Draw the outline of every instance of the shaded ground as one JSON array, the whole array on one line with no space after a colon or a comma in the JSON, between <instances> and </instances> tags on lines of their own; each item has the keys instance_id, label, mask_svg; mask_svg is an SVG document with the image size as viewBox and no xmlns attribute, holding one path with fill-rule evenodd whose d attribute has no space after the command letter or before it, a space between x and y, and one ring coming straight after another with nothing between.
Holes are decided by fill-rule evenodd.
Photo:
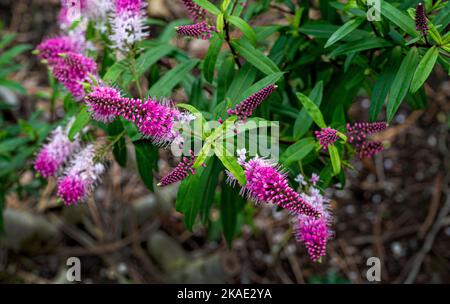
<instances>
[{"instance_id":1,"label":"shaded ground","mask_svg":"<svg viewBox=\"0 0 450 304\"><path fill-rule=\"evenodd\" d=\"M382 260L382 282L450 282L450 217L446 208L450 208L449 171L449 138L450 82L444 73L438 71L432 78L433 87L426 87L429 94L429 108L423 112L414 112L402 107L394 124L382 137L391 146L373 160L353 163L356 170L348 172L346 189L329 191L336 220L335 229L336 237L330 244L327 258L319 265L311 264L302 246L296 243L289 228L289 218L282 213L274 213L272 207L248 208L256 213L254 227L243 227L241 238L235 241L231 250L227 249L224 241L212 231L209 236L200 226L194 233L186 232L181 215L173 210L174 188L162 189L150 196L132 169L124 170L113 165L94 198L82 206L64 208L57 204L53 195L54 182L41 192L41 197L19 198L15 196L8 197L8 210L5 215L14 231L8 238L8 244L0 249L0 282L65 282L66 257L77 256L82 260L83 282L238 282L243 283L366 282L366 260L374 255ZM13 1L3 0L0 4L0 17L10 29L19 32L19 41L35 45L45 36L54 31L54 12L49 7L56 8L57 1ZM31 93L46 89L45 68L35 62L33 57L23 56L24 70L15 75ZM355 120L366 120L368 100L360 99L350 113ZM24 116L32 112L37 103L35 97L20 98L22 112ZM169 10L165 5L160 11L154 9L157 15L170 18L180 13L175 5ZM32 179L32 173L27 171L22 180ZM169 166L164 160L161 164L164 171Z\"/></svg>"}]
</instances>

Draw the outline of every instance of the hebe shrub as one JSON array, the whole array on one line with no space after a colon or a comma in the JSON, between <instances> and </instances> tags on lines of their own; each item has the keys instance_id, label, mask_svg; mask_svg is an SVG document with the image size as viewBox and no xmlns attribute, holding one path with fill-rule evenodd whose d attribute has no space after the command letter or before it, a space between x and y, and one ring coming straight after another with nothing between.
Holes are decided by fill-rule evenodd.
<instances>
[{"instance_id":1,"label":"hebe shrub","mask_svg":"<svg viewBox=\"0 0 450 304\"><path fill-rule=\"evenodd\" d=\"M191 20L176 20L170 23L147 18L145 0L93 1L64 1L59 19L61 36L45 39L34 52L48 67L51 74L64 88L65 115L36 156L34 167L43 178L57 178L57 196L67 205L82 203L101 181L102 174L108 174L104 164L110 151L122 167L127 163L127 142L134 145L138 170L147 189L154 191L154 178L161 187L181 181L175 208L184 215L187 229L192 229L197 220L209 227L211 208L218 208L225 238L229 245L238 229L238 218L248 200L288 210L292 217L296 238L306 246L312 261L319 261L326 253L326 243L332 235L333 216L323 192L327 187L345 184L344 167L351 169L350 160L355 157L370 158L383 150L383 143L373 136L385 130L404 100L412 110L426 107L427 99L424 84L437 63L449 71L450 37L446 30L450 21L449 4L443 1L379 1L373 6L365 1L348 1L344 4L336 1L232 1L181 0ZM278 127L268 135L271 148L278 147L281 155L265 155L258 149L254 152L247 146L258 138L251 131L264 122L278 122ZM178 165L164 178L157 174L158 148L183 152ZM347 112L359 95L370 98L369 121L354 122ZM174 42L195 39L209 40L209 49L203 58L194 58ZM281 15L282 24L266 24L272 14ZM96 138L96 129L102 129L108 136ZM179 87L185 95L171 99ZM247 145L239 146L238 136L247 139Z\"/></svg>"}]
</instances>

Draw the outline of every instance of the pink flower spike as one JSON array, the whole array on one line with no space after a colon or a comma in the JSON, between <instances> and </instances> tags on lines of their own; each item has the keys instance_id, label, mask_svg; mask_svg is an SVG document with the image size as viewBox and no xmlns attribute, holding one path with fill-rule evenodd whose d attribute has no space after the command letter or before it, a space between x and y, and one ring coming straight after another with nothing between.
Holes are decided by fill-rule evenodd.
<instances>
[{"instance_id":1,"label":"pink flower spike","mask_svg":"<svg viewBox=\"0 0 450 304\"><path fill-rule=\"evenodd\" d=\"M116 118L118 110L118 106L121 102L121 97L119 91L113 88L109 87L97 86L99 87L94 87L92 92L86 96L85 100L88 106L90 112L93 119L106 123L110 123Z\"/></svg>"},{"instance_id":2,"label":"pink flower spike","mask_svg":"<svg viewBox=\"0 0 450 304\"><path fill-rule=\"evenodd\" d=\"M196 159L192 151L191 152L191 156L190 158L186 157L183 157L180 163L167 175L162 178L158 184L158 186L166 186L175 183L184 179L188 177L189 173L194 174L196 170L192 167Z\"/></svg>"},{"instance_id":3,"label":"pink flower spike","mask_svg":"<svg viewBox=\"0 0 450 304\"><path fill-rule=\"evenodd\" d=\"M116 0L115 10L113 14L111 24L112 30L112 34L110 37L114 47L121 52L126 53L130 50L135 43L142 40L148 36L147 27L145 24L145 17L146 13L145 9L147 2L142 0Z\"/></svg>"},{"instance_id":4,"label":"pink flower spike","mask_svg":"<svg viewBox=\"0 0 450 304\"><path fill-rule=\"evenodd\" d=\"M328 127L323 129L319 131L315 131L316 138L318 139L320 144L325 151L328 147L328 145L333 145L338 139L337 132L338 131Z\"/></svg>"},{"instance_id":5,"label":"pink flower spike","mask_svg":"<svg viewBox=\"0 0 450 304\"><path fill-rule=\"evenodd\" d=\"M102 163L96 163L94 159L95 155L95 148L91 143L82 150L72 159L68 168L67 168L63 177L59 179L57 195L63 200L66 205L71 205L76 204L85 200L96 184L100 180L100 175L104 172L105 168Z\"/></svg>"},{"instance_id":6,"label":"pink flower spike","mask_svg":"<svg viewBox=\"0 0 450 304\"><path fill-rule=\"evenodd\" d=\"M247 183L243 189L242 194L246 192L248 197L256 201L256 202L273 203L282 208L286 209L295 214L304 214L310 216L317 217L321 216L320 212L309 203L303 199L300 195L289 186L287 179L284 174L280 173L274 165L265 160L258 158L254 158L246 163L244 167Z\"/></svg>"},{"instance_id":7,"label":"pink flower spike","mask_svg":"<svg viewBox=\"0 0 450 304\"><path fill-rule=\"evenodd\" d=\"M354 123L353 125L347 124L348 138L349 143L353 145L361 158L365 157L369 158L382 151L383 147L382 143L377 141L370 141L368 137L371 135L384 130L387 128L387 124L384 122L368 123L365 122L361 123Z\"/></svg>"},{"instance_id":8,"label":"pink flower spike","mask_svg":"<svg viewBox=\"0 0 450 304\"><path fill-rule=\"evenodd\" d=\"M274 92L277 86L272 84L266 87L247 98L236 105L235 109L230 109L227 111L228 115L237 115L240 120L246 120L246 118L251 116L256 108L267 98Z\"/></svg>"},{"instance_id":9,"label":"pink flower spike","mask_svg":"<svg viewBox=\"0 0 450 304\"><path fill-rule=\"evenodd\" d=\"M72 142L68 139L67 131L60 126L54 130L50 136L49 142L45 145L43 147L37 156L34 165L35 170L41 174L45 178L55 176L69 157L73 153L79 148L79 142L77 138Z\"/></svg>"},{"instance_id":10,"label":"pink flower spike","mask_svg":"<svg viewBox=\"0 0 450 304\"><path fill-rule=\"evenodd\" d=\"M82 52L83 50L82 45L78 43L71 38L66 36L57 37L46 39L39 44L36 49L38 52L38 57L42 60L46 60L50 66L54 66L54 65L59 63L64 60L60 56L60 54L71 52Z\"/></svg>"},{"instance_id":11,"label":"pink flower spike","mask_svg":"<svg viewBox=\"0 0 450 304\"><path fill-rule=\"evenodd\" d=\"M330 231L329 227L323 218L316 219L318 218L303 216L299 216L296 224L295 231L296 238L299 242L303 242L305 245L309 255L312 261L315 262L319 261L321 257L326 256L326 248L327 242L330 236Z\"/></svg>"},{"instance_id":12,"label":"pink flower spike","mask_svg":"<svg viewBox=\"0 0 450 304\"><path fill-rule=\"evenodd\" d=\"M205 18L206 12L206 10L201 7L191 0L182 0L183 3L188 11L191 18L196 22L197 22Z\"/></svg>"},{"instance_id":13,"label":"pink flower spike","mask_svg":"<svg viewBox=\"0 0 450 304\"><path fill-rule=\"evenodd\" d=\"M74 97L77 100L81 100L85 96L84 87L80 82L86 81L89 75L96 73L96 63L91 59L81 54L70 52L60 55L63 57L63 61L59 62L53 69L53 74L58 81L61 82Z\"/></svg>"},{"instance_id":14,"label":"pink flower spike","mask_svg":"<svg viewBox=\"0 0 450 304\"><path fill-rule=\"evenodd\" d=\"M416 24L416 30L421 31L424 36L426 36L428 33L429 27L427 23L427 18L425 14L425 9L423 3L419 3L416 8L415 22Z\"/></svg>"},{"instance_id":15,"label":"pink flower spike","mask_svg":"<svg viewBox=\"0 0 450 304\"><path fill-rule=\"evenodd\" d=\"M214 28L210 26L204 21L191 25L187 25L175 27L178 34L184 36L193 37L199 39L207 40L211 38L212 32Z\"/></svg>"}]
</instances>

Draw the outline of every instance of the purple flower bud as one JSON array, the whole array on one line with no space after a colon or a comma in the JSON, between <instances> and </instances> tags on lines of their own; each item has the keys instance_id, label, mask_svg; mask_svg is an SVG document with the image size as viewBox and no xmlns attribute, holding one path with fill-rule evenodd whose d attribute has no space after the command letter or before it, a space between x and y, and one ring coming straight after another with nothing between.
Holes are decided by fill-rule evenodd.
<instances>
[{"instance_id":1,"label":"purple flower bud","mask_svg":"<svg viewBox=\"0 0 450 304\"><path fill-rule=\"evenodd\" d=\"M427 32L429 29L429 27L427 23L427 18L425 14L425 9L423 4L421 3L419 3L416 8L416 13L415 17L416 27L417 30L422 32L424 36L425 35L429 34Z\"/></svg>"},{"instance_id":2,"label":"purple flower bud","mask_svg":"<svg viewBox=\"0 0 450 304\"><path fill-rule=\"evenodd\" d=\"M189 14L194 21L197 22L205 18L206 13L205 9L204 9L195 3L191 0L182 0L182 1L189 13Z\"/></svg>"},{"instance_id":3,"label":"purple flower bud","mask_svg":"<svg viewBox=\"0 0 450 304\"><path fill-rule=\"evenodd\" d=\"M278 169L272 164L267 161L260 158L255 158L244 164L244 167L247 183L241 192L242 194L247 193L247 197L257 201L255 202L273 203L282 208L286 209L295 214L303 214L308 216L319 217L321 216L320 212L309 203L302 198L299 193L295 191L288 185L288 181L285 174L280 173Z\"/></svg>"},{"instance_id":4,"label":"purple flower bud","mask_svg":"<svg viewBox=\"0 0 450 304\"><path fill-rule=\"evenodd\" d=\"M192 167L195 161L195 157L192 151L191 152L191 156L190 158L186 157L183 157L180 163L167 175L162 178L158 184L158 186L166 186L175 183L184 179L188 177L189 173L194 174L196 170Z\"/></svg>"},{"instance_id":5,"label":"purple flower bud","mask_svg":"<svg viewBox=\"0 0 450 304\"><path fill-rule=\"evenodd\" d=\"M215 28L211 26L206 23L206 21L204 21L191 25L185 25L176 27L176 30L178 34L184 36L193 37L199 39L207 40L211 38L212 32Z\"/></svg>"},{"instance_id":6,"label":"purple flower bud","mask_svg":"<svg viewBox=\"0 0 450 304\"><path fill-rule=\"evenodd\" d=\"M361 123L354 123L353 125L347 124L348 138L349 143L353 145L356 149L359 154L360 158L371 157L383 150L382 142L371 141L368 137L371 135L384 130L387 128L387 124L384 122L379 122L371 123L363 122Z\"/></svg>"},{"instance_id":7,"label":"purple flower bud","mask_svg":"<svg viewBox=\"0 0 450 304\"><path fill-rule=\"evenodd\" d=\"M328 148L328 145L333 145L338 139L337 132L338 131L328 127L323 129L319 131L315 131L316 138L318 139L320 144L324 150Z\"/></svg>"},{"instance_id":8,"label":"purple flower bud","mask_svg":"<svg viewBox=\"0 0 450 304\"><path fill-rule=\"evenodd\" d=\"M273 93L277 86L272 84L266 87L247 98L236 105L235 109L230 109L227 111L228 115L237 115L239 119L245 121L247 117L251 116L254 110L269 96Z\"/></svg>"},{"instance_id":9,"label":"purple flower bud","mask_svg":"<svg viewBox=\"0 0 450 304\"><path fill-rule=\"evenodd\" d=\"M34 166L35 170L39 172L45 179L51 176L55 176L69 157L79 148L79 142L77 138L72 142L68 139L67 131L60 126L53 131L47 144L43 146L41 150L38 154L35 161Z\"/></svg>"}]
</instances>

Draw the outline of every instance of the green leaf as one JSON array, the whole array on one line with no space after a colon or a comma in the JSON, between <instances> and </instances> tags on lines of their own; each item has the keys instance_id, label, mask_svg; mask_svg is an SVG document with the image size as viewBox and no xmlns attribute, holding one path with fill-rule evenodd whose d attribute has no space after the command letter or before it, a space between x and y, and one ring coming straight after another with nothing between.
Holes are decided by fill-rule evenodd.
<instances>
[{"instance_id":1,"label":"green leaf","mask_svg":"<svg viewBox=\"0 0 450 304\"><path fill-rule=\"evenodd\" d=\"M308 131L311 126L313 121L311 117L308 113L304 106L297 116L295 123L293 132L295 141L299 139ZM323 81L319 81L313 89L309 95L309 98L319 107L322 101L323 93Z\"/></svg>"},{"instance_id":2,"label":"green leaf","mask_svg":"<svg viewBox=\"0 0 450 304\"><path fill-rule=\"evenodd\" d=\"M333 50L330 54L331 57L336 57L342 55L363 51L371 49L376 49L391 46L391 43L381 38L374 37L369 39L368 38L364 38L360 40L346 43L346 44L340 46Z\"/></svg>"},{"instance_id":3,"label":"green leaf","mask_svg":"<svg viewBox=\"0 0 450 304\"><path fill-rule=\"evenodd\" d=\"M333 170L333 175L338 175L341 171L341 163L340 159L339 152L335 145L328 145L328 149L330 156L331 161Z\"/></svg>"},{"instance_id":4,"label":"green leaf","mask_svg":"<svg viewBox=\"0 0 450 304\"><path fill-rule=\"evenodd\" d=\"M228 16L227 19L230 23L239 28L247 39L254 45L256 45L257 41L256 35L255 32L251 26L245 21L241 18L236 16Z\"/></svg>"},{"instance_id":5,"label":"green leaf","mask_svg":"<svg viewBox=\"0 0 450 304\"><path fill-rule=\"evenodd\" d=\"M136 67L138 76L142 75L144 73L154 64L160 59L165 56L171 53L175 48L172 46L168 44L164 44L157 46L148 50L138 57L136 61Z\"/></svg>"},{"instance_id":6,"label":"green leaf","mask_svg":"<svg viewBox=\"0 0 450 304\"><path fill-rule=\"evenodd\" d=\"M216 102L214 106L219 103L225 100L228 89L235 79L235 62L233 56L229 54L223 61L220 67L217 82Z\"/></svg>"},{"instance_id":7,"label":"green leaf","mask_svg":"<svg viewBox=\"0 0 450 304\"><path fill-rule=\"evenodd\" d=\"M280 72L280 70L277 65L260 51L254 48L251 44L240 41L232 41L231 43L238 53L246 59L250 63L256 68L262 72L267 75Z\"/></svg>"},{"instance_id":8,"label":"green leaf","mask_svg":"<svg viewBox=\"0 0 450 304\"><path fill-rule=\"evenodd\" d=\"M308 137L302 139L294 144L288 147L285 152L281 155L280 160L285 166L289 166L291 164L295 162L301 161L311 152L315 149L315 139L312 137Z\"/></svg>"},{"instance_id":9,"label":"green leaf","mask_svg":"<svg viewBox=\"0 0 450 304\"><path fill-rule=\"evenodd\" d=\"M31 49L32 48L31 45L24 44L20 44L20 45L15 46L5 52L1 55L0 56L0 65L7 63L10 63L12 59L22 53Z\"/></svg>"},{"instance_id":10,"label":"green leaf","mask_svg":"<svg viewBox=\"0 0 450 304\"><path fill-rule=\"evenodd\" d=\"M325 123L323 116L319 108L310 98L303 94L298 92L299 93L296 93L297 97L313 120L320 128L326 128L327 126Z\"/></svg>"},{"instance_id":11,"label":"green leaf","mask_svg":"<svg viewBox=\"0 0 450 304\"><path fill-rule=\"evenodd\" d=\"M90 114L85 106L83 106L80 111L77 115L74 122L69 131L68 136L71 141L73 141L76 135L85 127L86 127L91 120Z\"/></svg>"},{"instance_id":12,"label":"green leaf","mask_svg":"<svg viewBox=\"0 0 450 304\"><path fill-rule=\"evenodd\" d=\"M2 236L3 235L5 231L4 228L4 220L3 213L5 205L6 199L6 192L3 186L1 186L0 189L0 236Z\"/></svg>"},{"instance_id":13,"label":"green leaf","mask_svg":"<svg viewBox=\"0 0 450 304\"><path fill-rule=\"evenodd\" d=\"M122 60L113 64L107 71L103 77L104 82L116 82L119 78L128 68L127 62L126 60Z\"/></svg>"},{"instance_id":14,"label":"green leaf","mask_svg":"<svg viewBox=\"0 0 450 304\"><path fill-rule=\"evenodd\" d=\"M433 46L428 50L419 63L415 72L411 83L410 92L413 93L417 92L424 83L431 73L433 69L437 59L439 55L439 48Z\"/></svg>"},{"instance_id":15,"label":"green leaf","mask_svg":"<svg viewBox=\"0 0 450 304\"><path fill-rule=\"evenodd\" d=\"M343 25L335 32L332 35L327 41L325 45L325 48L327 48L339 41L345 37L358 28L358 26L365 20L362 18L357 18L351 20L347 22Z\"/></svg>"},{"instance_id":16,"label":"green leaf","mask_svg":"<svg viewBox=\"0 0 450 304\"><path fill-rule=\"evenodd\" d=\"M193 0L194 2L208 11L214 15L217 15L221 13L220 9L215 6L215 5L210 2L206 0Z\"/></svg>"},{"instance_id":17,"label":"green leaf","mask_svg":"<svg viewBox=\"0 0 450 304\"><path fill-rule=\"evenodd\" d=\"M328 23L316 22L309 22L301 26L298 30L302 33L319 38L325 39L329 39L339 28L339 26L333 25ZM354 31L342 38L342 40L347 41L352 41L359 40L363 38L370 38L371 36L367 31L359 30L354 30Z\"/></svg>"},{"instance_id":18,"label":"green leaf","mask_svg":"<svg viewBox=\"0 0 450 304\"><path fill-rule=\"evenodd\" d=\"M0 143L0 154L5 154L15 150L19 148L24 145L30 141L30 139L25 137L18 137L14 138L11 138L3 140Z\"/></svg>"},{"instance_id":19,"label":"green leaf","mask_svg":"<svg viewBox=\"0 0 450 304\"><path fill-rule=\"evenodd\" d=\"M206 80L210 83L212 83L214 78L214 73L217 60L220 51L224 40L219 37L218 35L214 35L210 41L210 46L207 53L203 63L203 74Z\"/></svg>"},{"instance_id":20,"label":"green leaf","mask_svg":"<svg viewBox=\"0 0 450 304\"><path fill-rule=\"evenodd\" d=\"M0 49L2 49L9 45L14 39L17 35L18 34L12 33L8 33L10 34L6 34L1 38L0 43Z\"/></svg>"},{"instance_id":21,"label":"green leaf","mask_svg":"<svg viewBox=\"0 0 450 304\"><path fill-rule=\"evenodd\" d=\"M159 154L158 155L158 150L150 141L146 140L140 140L134 142L135 148L135 152L136 160L138 171L142 180L149 191L153 192L154 189L153 184L153 171L157 166L157 162Z\"/></svg>"},{"instance_id":22,"label":"green leaf","mask_svg":"<svg viewBox=\"0 0 450 304\"><path fill-rule=\"evenodd\" d=\"M181 182L176 201L176 210L184 214L185 224L187 229L192 231L192 229L198 214L205 203L209 203L208 201L214 199L211 195L211 188L215 193L216 186L213 180L217 181L217 177L220 172L216 172L214 163L216 162L216 158L210 158L207 162L205 167L200 167L195 174L189 176Z\"/></svg>"},{"instance_id":23,"label":"green leaf","mask_svg":"<svg viewBox=\"0 0 450 304\"><path fill-rule=\"evenodd\" d=\"M279 72L277 73L271 74L265 77L254 84L239 95L233 103L236 104L247 98L257 92L268 86L276 83L284 74L283 72Z\"/></svg>"},{"instance_id":24,"label":"green leaf","mask_svg":"<svg viewBox=\"0 0 450 304\"><path fill-rule=\"evenodd\" d=\"M127 162L127 150L125 137L122 136L114 145L113 148L113 154L117 162L121 167L125 167ZM119 135L124 129L124 127L121 121L122 120L116 119L111 123L107 125L107 129L108 135L115 137Z\"/></svg>"},{"instance_id":25,"label":"green leaf","mask_svg":"<svg viewBox=\"0 0 450 304\"><path fill-rule=\"evenodd\" d=\"M225 146L218 144L216 144L214 150L215 154L220 160L227 170L231 172L233 176L234 176L241 186L245 186L246 182L246 179L244 171L242 167L237 161L234 155L228 155L231 154L229 151L227 151Z\"/></svg>"},{"instance_id":26,"label":"green leaf","mask_svg":"<svg viewBox=\"0 0 450 304\"><path fill-rule=\"evenodd\" d=\"M6 79L0 79L0 87L4 87L17 92L21 94L26 94L27 92L25 88L20 84L19 83L12 80Z\"/></svg>"},{"instance_id":27,"label":"green leaf","mask_svg":"<svg viewBox=\"0 0 450 304\"><path fill-rule=\"evenodd\" d=\"M417 48L412 47L405 58L402 62L400 67L392 84L392 86L387 107L387 122L389 123L392 119L406 95L410 86L419 58Z\"/></svg>"},{"instance_id":28,"label":"green leaf","mask_svg":"<svg viewBox=\"0 0 450 304\"><path fill-rule=\"evenodd\" d=\"M383 68L381 73L372 90L370 106L369 111L369 120L373 122L377 120L378 116L382 109L392 85L394 79L397 71L400 59L400 50L396 51L394 50L392 54L392 58L387 63L385 67Z\"/></svg>"},{"instance_id":29,"label":"green leaf","mask_svg":"<svg viewBox=\"0 0 450 304\"><path fill-rule=\"evenodd\" d=\"M394 24L398 26L408 34L413 37L417 36L417 32L415 26L414 21L405 13L396 8L386 1L382 1L380 8L381 14Z\"/></svg>"},{"instance_id":30,"label":"green leaf","mask_svg":"<svg viewBox=\"0 0 450 304\"><path fill-rule=\"evenodd\" d=\"M240 195L237 186L236 188L232 187L227 183L225 177L222 182L221 203L220 201L221 221L224 235L228 245L230 248L237 229L237 221L238 215L240 211L245 205L245 199Z\"/></svg>"},{"instance_id":31,"label":"green leaf","mask_svg":"<svg viewBox=\"0 0 450 304\"><path fill-rule=\"evenodd\" d=\"M241 68L231 84L227 92L226 97L234 101L238 98L240 94L244 92L249 86L251 86L256 77L257 71L251 64L248 63L243 65L242 70Z\"/></svg>"},{"instance_id":32,"label":"green leaf","mask_svg":"<svg viewBox=\"0 0 450 304\"><path fill-rule=\"evenodd\" d=\"M179 84L182 80L186 78L190 71L196 66L199 61L197 60L190 60L176 66L176 67L172 69L168 72L153 85L148 92L148 95L160 97L165 96L167 97L171 95L173 88Z\"/></svg>"}]
</instances>

